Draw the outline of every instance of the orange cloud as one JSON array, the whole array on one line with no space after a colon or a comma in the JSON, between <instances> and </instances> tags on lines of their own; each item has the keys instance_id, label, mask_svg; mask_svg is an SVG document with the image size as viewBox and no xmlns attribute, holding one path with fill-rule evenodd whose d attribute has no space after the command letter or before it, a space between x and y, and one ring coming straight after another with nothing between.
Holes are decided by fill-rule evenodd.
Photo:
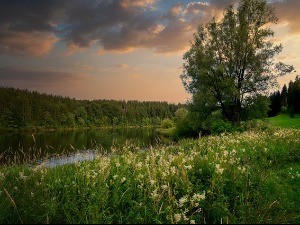
<instances>
[{"instance_id":1,"label":"orange cloud","mask_svg":"<svg viewBox=\"0 0 300 225\"><path fill-rule=\"evenodd\" d=\"M299 11L300 5L300 1L298 0L290 0L278 1L278 0L273 3L273 6L274 4L276 10L276 14L279 19L279 22L282 23L288 22L289 26L290 27L289 32L294 33L300 33L300 24L299 26L300 20L300 15Z\"/></svg>"},{"instance_id":2,"label":"orange cloud","mask_svg":"<svg viewBox=\"0 0 300 225\"><path fill-rule=\"evenodd\" d=\"M121 6L125 8L134 7L147 7L152 5L158 0L120 0L121 4Z\"/></svg>"},{"instance_id":3,"label":"orange cloud","mask_svg":"<svg viewBox=\"0 0 300 225\"><path fill-rule=\"evenodd\" d=\"M50 33L36 32L29 33L19 32L9 32L9 34L3 35L0 36L0 53L5 54L11 54L20 56L24 56L28 55L37 57L45 55L51 50L54 45L58 40L54 35Z\"/></svg>"}]
</instances>

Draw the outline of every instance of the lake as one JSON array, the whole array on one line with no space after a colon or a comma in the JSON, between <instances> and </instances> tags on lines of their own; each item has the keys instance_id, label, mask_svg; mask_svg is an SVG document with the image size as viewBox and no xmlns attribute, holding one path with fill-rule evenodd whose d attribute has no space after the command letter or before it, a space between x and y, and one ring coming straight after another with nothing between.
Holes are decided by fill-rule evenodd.
<instances>
[{"instance_id":1,"label":"lake","mask_svg":"<svg viewBox=\"0 0 300 225\"><path fill-rule=\"evenodd\" d=\"M105 128L101 129L88 129L56 131L40 131L4 132L0 133L0 164L9 164L36 163L36 162L40 163L44 161L50 166L53 166L73 162L93 159L96 154L110 153L112 148L117 149L121 149L124 145L132 144L141 148L141 149L163 144L168 144L172 142L167 138L159 135L154 128Z\"/></svg>"}]
</instances>

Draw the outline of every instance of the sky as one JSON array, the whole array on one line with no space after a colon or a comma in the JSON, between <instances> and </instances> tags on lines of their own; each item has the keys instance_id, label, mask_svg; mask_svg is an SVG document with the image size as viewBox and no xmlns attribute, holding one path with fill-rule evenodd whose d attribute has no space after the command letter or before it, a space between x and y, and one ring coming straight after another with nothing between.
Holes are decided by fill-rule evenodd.
<instances>
[{"instance_id":1,"label":"sky","mask_svg":"<svg viewBox=\"0 0 300 225\"><path fill-rule=\"evenodd\" d=\"M92 100L102 99L150 101L166 101L170 103L184 103L191 97L184 89L180 76L183 72L183 55L189 48L193 35L199 25L208 22L214 17L220 16L227 5L235 0L204 0L198 1L186 0L16 0L0 0L0 86L5 86L80 99ZM283 45L283 50L276 59L294 66L296 71L300 71L300 0L270 0L269 3L275 7L279 23L270 27L276 33L273 39L274 43ZM297 72L278 79L281 86L295 80Z\"/></svg>"}]
</instances>

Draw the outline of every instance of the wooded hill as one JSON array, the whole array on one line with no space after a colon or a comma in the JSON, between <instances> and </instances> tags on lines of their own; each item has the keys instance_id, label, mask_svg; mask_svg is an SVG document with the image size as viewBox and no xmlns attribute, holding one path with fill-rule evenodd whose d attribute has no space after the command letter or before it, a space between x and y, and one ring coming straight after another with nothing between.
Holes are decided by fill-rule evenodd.
<instances>
[{"instance_id":1,"label":"wooded hill","mask_svg":"<svg viewBox=\"0 0 300 225\"><path fill-rule=\"evenodd\" d=\"M182 105L178 104L170 104L166 102L136 101L99 100L78 100L65 97L38 93L38 92L5 87L0 87L0 128L62 128L85 127L121 126L137 126L156 125L160 124L163 119L173 117L176 111Z\"/></svg>"}]
</instances>

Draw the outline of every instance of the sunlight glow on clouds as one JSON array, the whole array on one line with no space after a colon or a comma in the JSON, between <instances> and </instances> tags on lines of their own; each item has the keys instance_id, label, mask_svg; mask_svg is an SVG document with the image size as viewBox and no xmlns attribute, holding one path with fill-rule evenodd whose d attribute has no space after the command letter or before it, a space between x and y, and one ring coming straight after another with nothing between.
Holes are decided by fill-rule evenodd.
<instances>
[{"instance_id":1,"label":"sunlight glow on clouds","mask_svg":"<svg viewBox=\"0 0 300 225\"><path fill-rule=\"evenodd\" d=\"M28 88L60 94L83 99L98 99L105 98L151 100L178 102L184 102L190 96L185 92L179 76L183 71L176 69L182 66L182 57L185 51L189 48L191 39L199 24L207 22L213 18L221 16L225 7L236 0L204 0L200 1L186 0L109 0L74 0L70 1L62 0L39 0L35 1L13 0L1 0L0 5L0 80L2 85L9 85L21 88ZM283 43L284 51L277 59L293 65L300 70L298 53L300 49L299 37L300 33L300 15L298 11L300 4L300 0L273 0L270 4L274 5L280 23L273 27L275 31L274 42ZM296 74L292 74L279 81L283 82L293 80Z\"/></svg>"}]
</instances>

